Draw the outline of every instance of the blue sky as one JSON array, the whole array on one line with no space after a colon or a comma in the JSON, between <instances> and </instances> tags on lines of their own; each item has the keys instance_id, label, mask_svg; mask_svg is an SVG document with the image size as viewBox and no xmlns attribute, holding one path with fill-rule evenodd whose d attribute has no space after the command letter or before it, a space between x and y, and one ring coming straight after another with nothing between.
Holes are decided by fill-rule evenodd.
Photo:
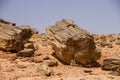
<instances>
[{"instance_id":1,"label":"blue sky","mask_svg":"<svg viewBox=\"0 0 120 80\"><path fill-rule=\"evenodd\" d=\"M74 22L82 28L87 30L91 33L100 33L104 34L111 33L111 34L116 33L120 33L120 0L0 0L0 17L8 21L10 21L14 22L18 25L29 25L34 28L37 28L41 34L42 33L45 32L45 28L49 25L54 25L57 20L65 19L69 19L74 20Z\"/></svg>"}]
</instances>

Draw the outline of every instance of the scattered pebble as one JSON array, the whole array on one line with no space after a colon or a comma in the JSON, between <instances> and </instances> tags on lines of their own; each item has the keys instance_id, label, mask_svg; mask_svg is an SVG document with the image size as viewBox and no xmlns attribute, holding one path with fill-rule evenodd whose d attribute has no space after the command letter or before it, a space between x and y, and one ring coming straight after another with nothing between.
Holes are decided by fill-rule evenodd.
<instances>
[{"instance_id":1,"label":"scattered pebble","mask_svg":"<svg viewBox=\"0 0 120 80\"><path fill-rule=\"evenodd\" d=\"M91 73L93 71L91 70L84 70L85 73Z\"/></svg>"}]
</instances>

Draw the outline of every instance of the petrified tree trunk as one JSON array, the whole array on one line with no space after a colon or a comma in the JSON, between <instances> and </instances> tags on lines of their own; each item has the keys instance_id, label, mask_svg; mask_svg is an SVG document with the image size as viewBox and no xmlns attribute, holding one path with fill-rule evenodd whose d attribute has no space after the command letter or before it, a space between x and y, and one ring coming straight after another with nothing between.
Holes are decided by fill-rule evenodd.
<instances>
[{"instance_id":1,"label":"petrified tree trunk","mask_svg":"<svg viewBox=\"0 0 120 80\"><path fill-rule=\"evenodd\" d=\"M65 63L67 64L71 64L71 62L75 62L76 64L80 63L78 64L85 65L91 64L93 63L101 57L101 53L100 50L96 49L96 48L93 37L85 30L82 29L75 24L74 23L72 20L67 20L63 19L62 21L58 21L55 25L47 27L46 31L47 37L48 35L50 45L52 46L55 51L56 56Z\"/></svg>"},{"instance_id":2,"label":"petrified tree trunk","mask_svg":"<svg viewBox=\"0 0 120 80\"><path fill-rule=\"evenodd\" d=\"M36 33L38 32L34 29L32 29L28 26L19 26L21 27L14 26L10 24L7 24L10 22L7 22L4 20L0 18L0 49L7 51L15 51L16 52L24 49L25 45L24 44L29 42L30 44L29 39L34 33ZM31 45L32 47L32 42ZM34 50L34 47L33 48Z\"/></svg>"}]
</instances>

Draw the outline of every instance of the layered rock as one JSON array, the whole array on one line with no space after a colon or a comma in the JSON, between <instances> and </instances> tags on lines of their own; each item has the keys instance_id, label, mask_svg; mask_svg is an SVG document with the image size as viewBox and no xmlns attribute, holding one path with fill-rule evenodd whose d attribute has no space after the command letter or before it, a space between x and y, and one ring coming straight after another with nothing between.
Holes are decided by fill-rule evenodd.
<instances>
[{"instance_id":1,"label":"layered rock","mask_svg":"<svg viewBox=\"0 0 120 80\"><path fill-rule=\"evenodd\" d=\"M110 70L117 71L115 70L120 69L120 57L116 58L112 58L104 59L102 65L101 69L102 68L104 70L108 70L112 71Z\"/></svg>"},{"instance_id":2,"label":"layered rock","mask_svg":"<svg viewBox=\"0 0 120 80\"><path fill-rule=\"evenodd\" d=\"M72 64L70 63L75 62L75 64L80 64L84 66L87 65L92 64L101 57L101 53L99 49L96 49L96 48L93 37L90 34L90 33L85 30L82 29L75 24L74 23L72 20L68 20L64 19L62 20L57 22L55 25L47 27L46 30L46 34L49 40L49 44L52 46L55 51L56 56L63 62L67 64Z\"/></svg>"},{"instance_id":3,"label":"layered rock","mask_svg":"<svg viewBox=\"0 0 120 80\"><path fill-rule=\"evenodd\" d=\"M3 25L2 23L2 27L0 24L0 49L2 49L8 51L17 51L22 50L23 45L24 43L22 37L21 33L22 35L22 30L21 30L17 28L12 26L8 26L5 24Z\"/></svg>"},{"instance_id":4,"label":"layered rock","mask_svg":"<svg viewBox=\"0 0 120 80\"><path fill-rule=\"evenodd\" d=\"M33 34L38 33L38 32L33 29L32 29L28 26L19 26L19 27L11 25L10 22L6 22L5 20L1 19L0 20L0 49L7 51L12 51L17 52L24 49L24 47L27 48L31 47L30 48L30 49L33 48L34 50L33 43L29 41L29 39ZM27 44L28 42L29 44L30 45Z\"/></svg>"}]
</instances>

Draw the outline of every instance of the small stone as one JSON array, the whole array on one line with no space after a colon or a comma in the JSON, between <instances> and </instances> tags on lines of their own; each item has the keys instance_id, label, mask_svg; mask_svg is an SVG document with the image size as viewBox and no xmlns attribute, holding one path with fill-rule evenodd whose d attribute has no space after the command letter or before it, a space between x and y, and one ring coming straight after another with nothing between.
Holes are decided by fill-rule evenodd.
<instances>
[{"instance_id":1,"label":"small stone","mask_svg":"<svg viewBox=\"0 0 120 80\"><path fill-rule=\"evenodd\" d=\"M18 52L17 51L17 56L26 57L32 57L34 54L34 50L32 49L24 49L26 50L22 50Z\"/></svg>"},{"instance_id":2,"label":"small stone","mask_svg":"<svg viewBox=\"0 0 120 80\"><path fill-rule=\"evenodd\" d=\"M48 60L44 62L47 66L51 67L58 66L58 62L56 61Z\"/></svg>"},{"instance_id":3,"label":"small stone","mask_svg":"<svg viewBox=\"0 0 120 80\"><path fill-rule=\"evenodd\" d=\"M42 65L41 63L37 70L41 75L50 76L51 76L53 72L47 65L43 63Z\"/></svg>"},{"instance_id":4,"label":"small stone","mask_svg":"<svg viewBox=\"0 0 120 80\"><path fill-rule=\"evenodd\" d=\"M73 60L72 59L70 65L73 66L77 66L76 62Z\"/></svg>"},{"instance_id":5,"label":"small stone","mask_svg":"<svg viewBox=\"0 0 120 80\"><path fill-rule=\"evenodd\" d=\"M50 59L49 56L45 56L44 58L43 56L43 60L49 60Z\"/></svg>"},{"instance_id":6,"label":"small stone","mask_svg":"<svg viewBox=\"0 0 120 80\"><path fill-rule=\"evenodd\" d=\"M93 71L91 70L84 70L85 73L91 73Z\"/></svg>"}]
</instances>

